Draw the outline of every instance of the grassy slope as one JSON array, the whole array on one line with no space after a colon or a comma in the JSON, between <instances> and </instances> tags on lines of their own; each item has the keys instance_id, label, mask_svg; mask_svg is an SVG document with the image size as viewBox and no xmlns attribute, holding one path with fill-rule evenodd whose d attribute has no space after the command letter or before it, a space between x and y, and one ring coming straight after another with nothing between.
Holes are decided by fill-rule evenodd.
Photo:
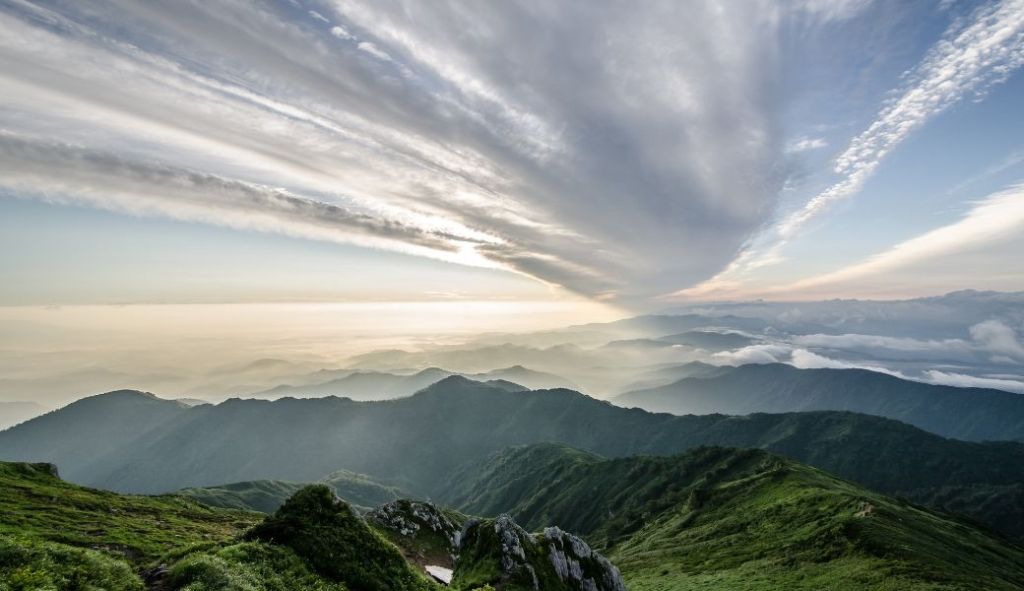
<instances>
[{"instance_id":1,"label":"grassy slope","mask_svg":"<svg viewBox=\"0 0 1024 591\"><path fill-rule=\"evenodd\" d=\"M215 510L183 497L171 496L152 497L123 495L81 487L63 481L52 475L46 465L0 463L0 533L31 537L74 546L104 549L123 556L136 563L152 561L163 554L203 541L221 541L230 539L258 522L261 516L250 512Z\"/></svg>"},{"instance_id":2,"label":"grassy slope","mask_svg":"<svg viewBox=\"0 0 1024 591\"><path fill-rule=\"evenodd\" d=\"M270 513L277 509L285 500L297 491L302 488L303 484L276 480L258 480L207 487L195 487L182 489L176 493L195 499L204 504L214 507L254 511L265 513Z\"/></svg>"},{"instance_id":3,"label":"grassy slope","mask_svg":"<svg viewBox=\"0 0 1024 591\"><path fill-rule=\"evenodd\" d=\"M282 505L282 503L306 484L275 480L258 480L207 487L196 487L181 489L178 493L195 499L204 504L216 507L272 513ZM342 470L329 475L320 481L331 487L338 496L362 511L405 496L399 488L381 484L364 475Z\"/></svg>"},{"instance_id":4,"label":"grassy slope","mask_svg":"<svg viewBox=\"0 0 1024 591\"><path fill-rule=\"evenodd\" d=\"M165 590L207 591L245 589L249 591L347 591L344 585L332 583L316 575L290 549L264 544L241 543L237 537L263 517L255 513L213 509L186 498L174 496L149 497L123 495L76 486L53 476L51 465L0 463L0 588L5 591L68 590L140 591L147 588L143 575L158 564L171 565L159 578Z\"/></svg>"},{"instance_id":5,"label":"grassy slope","mask_svg":"<svg viewBox=\"0 0 1024 591\"><path fill-rule=\"evenodd\" d=\"M553 444L518 449L499 458L492 469L482 469L478 481L455 494L465 510L486 514L508 511L529 529L551 524L579 533L619 566L632 591L683 589L1019 589L1024 587L1024 550L970 524L862 489L812 468L761 452L705 448L672 458L632 458L604 460Z\"/></svg>"},{"instance_id":6,"label":"grassy slope","mask_svg":"<svg viewBox=\"0 0 1024 591\"><path fill-rule=\"evenodd\" d=\"M0 591L70 590L140 591L148 586L143 579L158 565L168 565L158 573L159 588L169 591L347 591L345 571L324 572L324 555L335 557L347 552L371 567L386 562L388 569L362 568L382 581L383 589L431 589L432 585L406 566L399 551L355 517L325 529L318 521L329 516L317 514L308 517L310 528L306 535L315 544L290 546L271 539L244 541L242 536L265 517L252 512L210 508L186 497L168 495L155 497L124 495L77 486L58 479L51 464L0 463Z\"/></svg>"}]
</instances>

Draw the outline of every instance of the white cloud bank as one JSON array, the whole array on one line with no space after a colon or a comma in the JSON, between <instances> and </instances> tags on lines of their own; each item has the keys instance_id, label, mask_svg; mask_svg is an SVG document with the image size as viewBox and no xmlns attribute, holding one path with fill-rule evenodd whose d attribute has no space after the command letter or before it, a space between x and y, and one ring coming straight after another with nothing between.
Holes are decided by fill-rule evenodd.
<instances>
[{"instance_id":1,"label":"white cloud bank","mask_svg":"<svg viewBox=\"0 0 1024 591\"><path fill-rule=\"evenodd\" d=\"M925 374L925 381L929 383L959 387L968 387L998 389L1024 395L1024 381L999 378L980 377L957 373L944 372L935 370L927 370Z\"/></svg>"},{"instance_id":2,"label":"white cloud bank","mask_svg":"<svg viewBox=\"0 0 1024 591\"><path fill-rule=\"evenodd\" d=\"M886 366L887 352L895 352L900 361L916 360L918 364L941 363L953 358L965 363L976 359L1015 367L1024 362L1024 345L1018 332L1004 322L997 320L986 320L969 328L970 339L952 339L930 340L879 335L853 334L818 334L796 335L782 341L752 345L714 354L710 361L727 365L783 363L802 369L862 369L894 376L902 379L949 386L988 388L1024 394L1024 382L1011 376L970 375L962 373L931 369L915 372L906 372Z\"/></svg>"}]
</instances>

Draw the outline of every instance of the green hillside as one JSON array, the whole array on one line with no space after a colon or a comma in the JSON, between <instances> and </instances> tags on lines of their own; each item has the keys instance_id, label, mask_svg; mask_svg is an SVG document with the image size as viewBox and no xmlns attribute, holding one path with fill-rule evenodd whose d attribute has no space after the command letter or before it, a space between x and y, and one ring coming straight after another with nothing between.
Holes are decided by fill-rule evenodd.
<instances>
[{"instance_id":1,"label":"green hillside","mask_svg":"<svg viewBox=\"0 0 1024 591\"><path fill-rule=\"evenodd\" d=\"M177 494L188 496L210 506L270 513L275 511L291 496L306 484L274 480L258 480L206 487L192 487L179 490ZM333 473L318 481L327 485L342 499L363 511L400 498L406 495L400 489L379 483L364 475L342 470Z\"/></svg>"},{"instance_id":2,"label":"green hillside","mask_svg":"<svg viewBox=\"0 0 1024 591\"><path fill-rule=\"evenodd\" d=\"M139 563L154 560L163 554L176 551L198 542L228 540L238 535L259 521L262 516L249 512L212 509L187 498L178 496L161 496L157 497L124 495L81 487L60 480L53 465L44 464L0 463L0 534L31 537L58 543L104 550Z\"/></svg>"},{"instance_id":3,"label":"green hillside","mask_svg":"<svg viewBox=\"0 0 1024 591\"><path fill-rule=\"evenodd\" d=\"M619 567L632 591L683 589L1021 589L1024 585L1024 550L968 522L874 493L810 468L761 451L701 448L680 456L603 459L555 444L512 449L479 466L476 479L454 488L451 499L465 511L491 515L506 511L530 529L549 523L580 534Z\"/></svg>"},{"instance_id":4,"label":"green hillside","mask_svg":"<svg viewBox=\"0 0 1024 591\"><path fill-rule=\"evenodd\" d=\"M325 483L299 488L269 517L250 512L210 508L184 496L134 496L94 490L63 482L51 464L0 463L0 588L4 591L141 591L145 589L176 591L437 591L441 587L427 578L424 565L442 565L459 570L455 561L466 516L425 503L402 500L387 503L364 520ZM529 557L508 556L501 537L472 535L471 557L462 568L464 580L455 587L465 591L484 589L487 582L504 591L533 588L512 586L507 573L544 572L547 591L620 590L617 570L578 539L555 529L531 536L512 524L532 550ZM573 560L584 561L588 569L580 578L570 566ZM483 563L492 569L495 577L477 581ZM478 519L469 530L480 534ZM499 562L503 556L516 562Z\"/></svg>"},{"instance_id":5,"label":"green hillside","mask_svg":"<svg viewBox=\"0 0 1024 591\"><path fill-rule=\"evenodd\" d=\"M271 513L283 504L285 500L304 486L303 484L284 481L268 480L260 480L205 487L196 487L181 489L177 493L194 499L204 504L214 507L254 511L265 513Z\"/></svg>"},{"instance_id":6,"label":"green hillside","mask_svg":"<svg viewBox=\"0 0 1024 591\"><path fill-rule=\"evenodd\" d=\"M264 516L251 512L210 508L184 496L132 496L84 488L60 480L51 464L0 463L0 588L4 591L138 591L157 588L166 591L345 591L349 589L427 590L435 587L406 564L399 551L371 529L328 491L327 502L301 503L303 498L322 496L323 487L300 490L289 509L263 522ZM282 525L296 519L302 522L301 532L291 537L280 535ZM380 582L377 587L349 586L368 577ZM359 561L359 568L336 560L345 554Z\"/></svg>"}]
</instances>

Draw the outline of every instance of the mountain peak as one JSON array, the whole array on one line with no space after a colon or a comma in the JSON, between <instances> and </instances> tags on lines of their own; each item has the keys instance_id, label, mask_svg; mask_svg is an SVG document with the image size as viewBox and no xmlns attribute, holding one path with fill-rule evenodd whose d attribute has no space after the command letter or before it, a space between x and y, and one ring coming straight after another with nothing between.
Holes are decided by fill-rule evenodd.
<instances>
[{"instance_id":1,"label":"mountain peak","mask_svg":"<svg viewBox=\"0 0 1024 591\"><path fill-rule=\"evenodd\" d=\"M486 387L485 383L474 380L458 374L454 374L441 379L436 382L423 391L431 391L455 386L462 387L473 385Z\"/></svg>"},{"instance_id":2,"label":"mountain peak","mask_svg":"<svg viewBox=\"0 0 1024 591\"><path fill-rule=\"evenodd\" d=\"M84 397L72 403L68 406L99 403L127 401L150 401L161 403L177 404L176 401L165 399L149 392L131 389L119 389Z\"/></svg>"}]
</instances>

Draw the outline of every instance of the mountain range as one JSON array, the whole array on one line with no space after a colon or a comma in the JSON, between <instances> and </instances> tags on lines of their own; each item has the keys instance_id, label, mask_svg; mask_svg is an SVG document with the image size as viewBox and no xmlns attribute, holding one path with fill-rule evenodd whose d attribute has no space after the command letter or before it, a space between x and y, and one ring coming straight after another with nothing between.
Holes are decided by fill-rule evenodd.
<instances>
[{"instance_id":1,"label":"mountain range","mask_svg":"<svg viewBox=\"0 0 1024 591\"><path fill-rule=\"evenodd\" d=\"M554 374L536 371L519 365L475 374L460 374L434 367L421 370L411 374L355 370L341 377L322 382L302 385L292 385L284 384L253 394L253 398L275 399L288 396L300 398L318 397L332 395L358 400L383 400L409 396L446 377L457 375L480 381L502 380L519 384L528 389L575 388L570 381Z\"/></svg>"},{"instance_id":2,"label":"mountain range","mask_svg":"<svg viewBox=\"0 0 1024 591\"><path fill-rule=\"evenodd\" d=\"M785 364L753 364L715 367L697 363L674 368L682 378L667 385L630 391L612 399L618 405L674 414L707 414L718 413L738 415L762 412L773 413L801 411L834 410L851 411L896 419L944 436L973 441L996 440L1015 440L1024 437L1024 396L993 389L955 387L922 383L864 369L801 369Z\"/></svg>"},{"instance_id":3,"label":"mountain range","mask_svg":"<svg viewBox=\"0 0 1024 591\"><path fill-rule=\"evenodd\" d=\"M317 481L343 468L423 498L444 498L451 478L466 464L510 446L552 441L613 458L641 454L671 455L703 444L766 449L882 492L932 500L942 490L942 506L968 502L973 516L1012 535L1024 533L1024 523L984 509L1014 504L1020 499L1017 485L1024 481L1024 444L1017 442L978 443L947 439L894 420L855 413L827 411L776 414L676 416L623 408L568 390L529 391L506 382L481 383L453 375L408 398L376 402L361 402L338 398L227 401L221 404L190 407L137 392L117 392L86 399L0 433L0 452L5 460L54 461L71 481L114 490L151 493L256 480ZM981 494L987 502L977 507L965 500Z\"/></svg>"}]
</instances>

